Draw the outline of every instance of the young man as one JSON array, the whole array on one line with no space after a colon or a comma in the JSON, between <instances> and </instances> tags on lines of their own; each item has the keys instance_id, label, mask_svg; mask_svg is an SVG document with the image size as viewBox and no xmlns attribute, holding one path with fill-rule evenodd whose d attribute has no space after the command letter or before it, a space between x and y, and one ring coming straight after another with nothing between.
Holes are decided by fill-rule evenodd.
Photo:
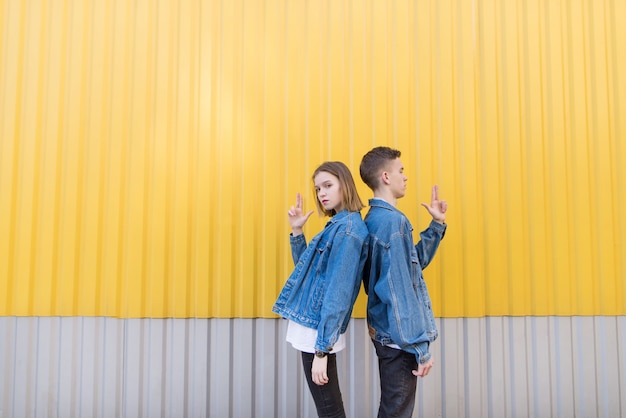
<instances>
[{"instance_id":1,"label":"young man","mask_svg":"<svg viewBox=\"0 0 626 418\"><path fill-rule=\"evenodd\" d=\"M422 204L433 218L428 228L420 234L420 240L415 246L412 233L413 228L406 216L396 208L398 199L405 195L407 178L400 158L400 151L386 147L376 147L363 156L360 167L361 179L374 191L374 198L369 200L370 208L365 220L370 236L370 250L364 271L364 284L368 295L367 314L369 331L378 357L381 388L381 398L378 417L411 417L414 410L417 376L426 377L433 365L433 359L428 346L438 335L430 299L422 271L433 258L446 230L445 220L447 204L438 198L438 186L433 186L431 204Z\"/></svg>"}]
</instances>

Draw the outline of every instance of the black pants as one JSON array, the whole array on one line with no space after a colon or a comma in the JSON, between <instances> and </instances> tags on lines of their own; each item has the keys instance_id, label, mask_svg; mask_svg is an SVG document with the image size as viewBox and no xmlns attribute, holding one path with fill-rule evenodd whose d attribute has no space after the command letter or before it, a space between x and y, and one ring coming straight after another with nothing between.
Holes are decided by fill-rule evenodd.
<instances>
[{"instance_id":1,"label":"black pants","mask_svg":"<svg viewBox=\"0 0 626 418\"><path fill-rule=\"evenodd\" d=\"M317 412L319 417L334 418L342 418L346 417L343 405L342 397L339 385L336 360L336 354L329 354L328 358L327 373L329 382L321 386L316 385L312 380L312 373L311 371L314 355L309 353L301 352L302 356L302 362L308 385L316 406Z\"/></svg>"},{"instance_id":2,"label":"black pants","mask_svg":"<svg viewBox=\"0 0 626 418\"><path fill-rule=\"evenodd\" d=\"M381 398L378 416L380 418L395 417L399 418L401 417L410 418L413 413L415 402L417 382L417 377L412 374L412 370L417 370L417 365L415 355L402 350L397 349L384 346L376 341L373 341L378 359L381 388Z\"/></svg>"}]
</instances>

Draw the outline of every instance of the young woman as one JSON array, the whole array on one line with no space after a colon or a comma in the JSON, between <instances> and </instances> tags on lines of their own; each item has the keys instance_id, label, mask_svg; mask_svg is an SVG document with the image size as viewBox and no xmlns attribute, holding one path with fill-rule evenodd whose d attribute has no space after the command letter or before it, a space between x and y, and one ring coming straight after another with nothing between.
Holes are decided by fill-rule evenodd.
<instances>
[{"instance_id":1,"label":"young woman","mask_svg":"<svg viewBox=\"0 0 626 418\"><path fill-rule=\"evenodd\" d=\"M331 217L324 228L307 245L303 232L304 225L313 212L304 213L301 194L297 193L295 205L288 212L291 229L290 242L295 268L289 277L272 309L276 313L289 320L286 340L301 353L304 370L310 390L320 417L345 417L342 399L337 376L336 353L345 347L344 336L360 286L362 273L368 247L368 231L359 212L364 206L359 196L352 176L348 168L341 162L324 162L314 171L313 180L318 214Z\"/></svg>"}]
</instances>

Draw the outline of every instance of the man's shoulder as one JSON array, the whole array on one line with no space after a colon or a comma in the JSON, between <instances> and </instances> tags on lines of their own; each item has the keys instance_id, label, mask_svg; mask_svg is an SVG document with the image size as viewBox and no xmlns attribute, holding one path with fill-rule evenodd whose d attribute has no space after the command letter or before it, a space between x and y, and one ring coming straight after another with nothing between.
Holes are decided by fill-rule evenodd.
<instances>
[{"instance_id":1,"label":"man's shoulder","mask_svg":"<svg viewBox=\"0 0 626 418\"><path fill-rule=\"evenodd\" d=\"M370 234L386 241L394 234L402 229L402 226L405 222L405 217L400 211L391 211L383 209L376 209L372 208L365 220L365 222Z\"/></svg>"}]
</instances>

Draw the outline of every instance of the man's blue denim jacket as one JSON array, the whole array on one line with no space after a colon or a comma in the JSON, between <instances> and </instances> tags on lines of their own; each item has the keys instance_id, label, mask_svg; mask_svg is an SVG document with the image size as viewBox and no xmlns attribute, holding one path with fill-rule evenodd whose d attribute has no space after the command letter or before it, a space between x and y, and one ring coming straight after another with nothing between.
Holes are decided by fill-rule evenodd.
<instances>
[{"instance_id":1,"label":"man's blue denim jacket","mask_svg":"<svg viewBox=\"0 0 626 418\"><path fill-rule=\"evenodd\" d=\"M364 284L368 295L367 314L370 337L384 345L396 343L402 350L415 354L418 363L425 363L430 359L429 344L437 338L438 333L427 288L422 271L433 258L446 229L446 225L432 221L427 229L420 234L421 238L417 245L413 244L412 226L406 216L392 205L381 199L374 198L369 200L370 208L364 220L370 233L370 250L368 260L364 269Z\"/></svg>"},{"instance_id":2,"label":"man's blue denim jacket","mask_svg":"<svg viewBox=\"0 0 626 418\"><path fill-rule=\"evenodd\" d=\"M295 237L290 236L290 240L295 269L289 277L274 305L272 311L286 318L307 327L317 329L318 333L315 349L330 353L340 334L346 331L355 301L359 293L364 263L367 256L368 240L368 232L359 212L349 212L345 210L334 215L327 223L323 230L310 241L308 248L303 234Z\"/></svg>"}]
</instances>

